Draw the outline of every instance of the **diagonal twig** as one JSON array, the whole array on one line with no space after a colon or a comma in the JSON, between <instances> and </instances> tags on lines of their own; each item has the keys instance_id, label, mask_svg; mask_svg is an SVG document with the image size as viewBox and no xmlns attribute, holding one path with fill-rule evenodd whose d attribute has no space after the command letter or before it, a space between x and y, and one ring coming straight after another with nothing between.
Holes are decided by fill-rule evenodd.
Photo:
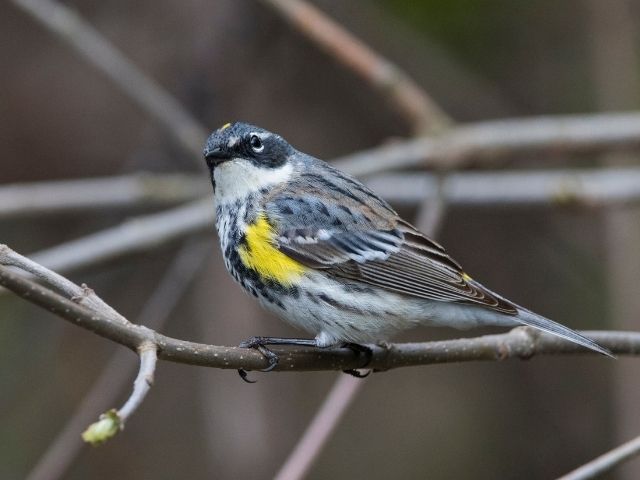
<instances>
[{"instance_id":1,"label":"diagonal twig","mask_svg":"<svg viewBox=\"0 0 640 480\"><path fill-rule=\"evenodd\" d=\"M134 382L134 388L132 393L123 406L118 411L118 416L120 420L120 428L123 428L127 420L139 407L146 396L152 384L157 361L157 346L152 343L143 343L138 349L140 360L140 364L139 373Z\"/></svg>"},{"instance_id":2,"label":"diagonal twig","mask_svg":"<svg viewBox=\"0 0 640 480\"><path fill-rule=\"evenodd\" d=\"M130 396L122 407L118 410L112 409L101 415L98 421L90 425L82 434L82 438L86 442L96 446L104 443L114 436L120 431L124 429L126 423L129 418L140 406L146 397L153 383L157 362L157 345L151 342L144 342L137 349L140 361L139 370L135 380L133 390Z\"/></svg>"},{"instance_id":3,"label":"diagonal twig","mask_svg":"<svg viewBox=\"0 0 640 480\"><path fill-rule=\"evenodd\" d=\"M354 399L366 383L367 378L358 378L348 375L340 375L332 386L312 420L306 428L302 436L275 476L274 480L291 480L304 478L331 436Z\"/></svg>"},{"instance_id":4,"label":"diagonal twig","mask_svg":"<svg viewBox=\"0 0 640 480\"><path fill-rule=\"evenodd\" d=\"M214 215L212 201L208 199L194 201L182 206L128 220L117 226L34 253L30 258L54 270L67 272L108 261L124 255L148 250L171 242L191 234L212 228Z\"/></svg>"},{"instance_id":5,"label":"diagonal twig","mask_svg":"<svg viewBox=\"0 0 640 480\"><path fill-rule=\"evenodd\" d=\"M354 72L375 88L395 106L397 110L406 117L415 134L425 134L429 132L437 132L448 127L450 120L447 116L427 93L397 66L374 51L348 31L308 2L301 0L261 0L267 5L289 22L289 23L333 58Z\"/></svg>"},{"instance_id":6,"label":"diagonal twig","mask_svg":"<svg viewBox=\"0 0 640 480\"><path fill-rule=\"evenodd\" d=\"M68 6L49 0L11 0L14 4L57 36L62 39L88 62L109 78L125 95L165 128L169 135L175 139L187 152L191 153L191 157L200 167L201 146L208 133L177 100L154 80L139 69L93 27Z\"/></svg>"},{"instance_id":7,"label":"diagonal twig","mask_svg":"<svg viewBox=\"0 0 640 480\"><path fill-rule=\"evenodd\" d=\"M598 457L561 477L557 480L586 480L596 478L612 470L616 467L625 462L632 459L640 454L640 436L639 436Z\"/></svg>"}]
</instances>

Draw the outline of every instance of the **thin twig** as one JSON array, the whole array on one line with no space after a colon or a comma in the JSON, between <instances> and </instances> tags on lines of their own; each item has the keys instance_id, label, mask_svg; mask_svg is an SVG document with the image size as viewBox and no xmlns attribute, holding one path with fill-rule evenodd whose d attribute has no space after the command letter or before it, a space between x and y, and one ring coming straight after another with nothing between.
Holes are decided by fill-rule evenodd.
<instances>
[{"instance_id":1,"label":"thin twig","mask_svg":"<svg viewBox=\"0 0 640 480\"><path fill-rule=\"evenodd\" d=\"M104 443L123 430L128 419L140 406L146 397L153 383L157 361L157 346L151 342L146 342L137 347L140 363L138 374L135 379L132 393L122 408L118 410L112 409L101 415L98 421L92 424L81 434L84 441L95 446Z\"/></svg>"},{"instance_id":2,"label":"thin twig","mask_svg":"<svg viewBox=\"0 0 640 480\"><path fill-rule=\"evenodd\" d=\"M451 129L436 137L424 137L387 144L336 159L333 165L355 175L368 175L378 172L417 166L453 168L472 164L485 166L509 159L533 155L556 156L570 154L590 154L608 151L638 149L640 145L640 112L627 113L615 113L574 116L549 116L481 122Z\"/></svg>"},{"instance_id":3,"label":"thin twig","mask_svg":"<svg viewBox=\"0 0 640 480\"><path fill-rule=\"evenodd\" d=\"M441 130L449 126L450 120L429 95L405 73L400 68L378 54L348 31L308 2L301 0L261 0L279 14L295 28L332 57L354 72L384 95L408 120L415 134L423 134Z\"/></svg>"},{"instance_id":4,"label":"thin twig","mask_svg":"<svg viewBox=\"0 0 640 480\"><path fill-rule=\"evenodd\" d=\"M168 206L190 200L194 200L209 193L210 188L204 176L173 174L164 175L158 174L137 173L139 174L99 178L86 178L75 180L51 181L4 185L0 186L0 220L18 216L22 218L32 215L54 214L126 207Z\"/></svg>"},{"instance_id":5,"label":"thin twig","mask_svg":"<svg viewBox=\"0 0 640 480\"><path fill-rule=\"evenodd\" d=\"M437 236L445 216L448 203L443 187L445 182L448 177L443 173L435 177L435 191L430 195L424 195L416 216L415 224L419 230L428 234L433 237Z\"/></svg>"},{"instance_id":6,"label":"thin twig","mask_svg":"<svg viewBox=\"0 0 640 480\"><path fill-rule=\"evenodd\" d=\"M559 478L558 480L586 480L596 478L612 470L621 464L639 455L640 455L640 436L639 436L594 459L586 464L578 468Z\"/></svg>"},{"instance_id":7,"label":"thin twig","mask_svg":"<svg viewBox=\"0 0 640 480\"><path fill-rule=\"evenodd\" d=\"M83 445L78 434L95 416L95 412L103 410L114 404L131 376L135 373L135 366L125 361L120 352L115 352L100 374L66 423L27 476L27 480L51 480L61 478L80 452ZM203 263L203 259L212 251L208 241L188 241L180 250L167 270L159 284L143 307L137 319L137 323L159 330L166 324L179 301L187 290Z\"/></svg>"},{"instance_id":8,"label":"thin twig","mask_svg":"<svg viewBox=\"0 0 640 480\"><path fill-rule=\"evenodd\" d=\"M12 0L14 4L58 37L62 39L88 62L109 78L130 100L165 127L166 131L191 155L192 160L199 166L203 166L201 160L201 147L208 133L175 98L150 77L144 73L128 59L94 28L68 6L49 0Z\"/></svg>"},{"instance_id":9,"label":"thin twig","mask_svg":"<svg viewBox=\"0 0 640 480\"><path fill-rule=\"evenodd\" d=\"M347 375L340 375L334 384L302 436L291 453L274 478L276 480L291 480L304 478L315 461L350 405L366 382L366 378L360 379Z\"/></svg>"},{"instance_id":10,"label":"thin twig","mask_svg":"<svg viewBox=\"0 0 640 480\"><path fill-rule=\"evenodd\" d=\"M49 248L30 255L33 260L53 270L68 272L109 261L122 256L155 248L177 240L185 236L212 228L214 219L213 202L207 198L160 212L131 219L121 224L90 235Z\"/></svg>"},{"instance_id":11,"label":"thin twig","mask_svg":"<svg viewBox=\"0 0 640 480\"><path fill-rule=\"evenodd\" d=\"M139 372L134 382L134 388L131 395L123 406L118 411L118 416L120 419L122 429L128 419L137 409L141 404L146 396L150 388L153 383L155 370L157 361L157 348L155 344L151 342L147 342L138 347L140 359L140 365Z\"/></svg>"}]
</instances>

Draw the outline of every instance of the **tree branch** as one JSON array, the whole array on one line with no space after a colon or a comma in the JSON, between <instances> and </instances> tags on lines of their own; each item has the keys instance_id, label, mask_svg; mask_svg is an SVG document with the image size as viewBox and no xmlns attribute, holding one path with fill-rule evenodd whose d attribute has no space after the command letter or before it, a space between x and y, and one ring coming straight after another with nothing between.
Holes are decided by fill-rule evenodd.
<instances>
[{"instance_id":1,"label":"tree branch","mask_svg":"<svg viewBox=\"0 0 640 480\"><path fill-rule=\"evenodd\" d=\"M329 55L375 88L395 106L397 110L405 116L413 128L415 134L424 134L430 131L436 132L448 127L451 121L430 96L404 72L400 68L378 54L348 31L308 2L300 0L261 0L267 5L284 18L291 25Z\"/></svg>"},{"instance_id":2,"label":"tree branch","mask_svg":"<svg viewBox=\"0 0 640 480\"><path fill-rule=\"evenodd\" d=\"M129 323L114 322L102 313L78 304L36 283L13 272L5 266L0 266L0 284L28 301L45 309L74 324L136 351L144 342L151 342L157 345L159 358L180 363L227 369L261 370L268 366L268 361L257 351L245 348L209 345L176 339L158 333L146 327ZM395 344L388 348L372 345L372 357L367 369L384 370L409 366L470 361L493 361L511 358L529 358L534 355L592 353L575 344L526 328L517 328L505 334L436 342ZM308 371L358 369L361 365L362 359L349 348L338 348L322 350L308 348L272 349L282 358L275 371ZM640 332L584 332L617 355L636 355L640 353Z\"/></svg>"},{"instance_id":3,"label":"tree branch","mask_svg":"<svg viewBox=\"0 0 640 480\"><path fill-rule=\"evenodd\" d=\"M99 311L111 321L119 322L123 324L129 323L124 317L107 304L90 289L86 285L78 286L66 278L43 266L32 260L19 254L4 244L0 244L0 265L10 266L18 268L30 274L44 282L51 288L64 294L73 301L92 310Z\"/></svg>"},{"instance_id":4,"label":"tree branch","mask_svg":"<svg viewBox=\"0 0 640 480\"><path fill-rule=\"evenodd\" d=\"M334 165L357 176L368 175L378 172L418 166L448 168L472 165L487 165L521 156L536 155L555 156L569 154L586 155L608 151L638 149L640 145L640 112L565 116L550 116L480 122L451 129L436 137L423 137L387 144L336 159Z\"/></svg>"}]
</instances>

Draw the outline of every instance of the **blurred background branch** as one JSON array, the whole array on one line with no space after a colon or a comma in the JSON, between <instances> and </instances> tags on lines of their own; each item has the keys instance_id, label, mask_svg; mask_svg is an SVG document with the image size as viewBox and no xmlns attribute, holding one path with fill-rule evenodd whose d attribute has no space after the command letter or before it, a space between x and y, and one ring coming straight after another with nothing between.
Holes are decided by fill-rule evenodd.
<instances>
[{"instance_id":1,"label":"blurred background branch","mask_svg":"<svg viewBox=\"0 0 640 480\"><path fill-rule=\"evenodd\" d=\"M609 472L621 464L639 455L640 455L640 437L637 437L600 456L571 472L559 478L558 480L585 480L597 478Z\"/></svg>"},{"instance_id":2,"label":"blurred background branch","mask_svg":"<svg viewBox=\"0 0 640 480\"><path fill-rule=\"evenodd\" d=\"M436 175L417 173L391 173L369 178L365 183L385 198L397 205L414 205L418 202L436 198L439 187L448 205L461 207L470 206L481 208L499 207L512 209L527 207L550 207L554 208L571 207L615 207L637 204L640 200L640 168L634 167L610 168L598 169L565 169L525 171L499 171L451 173L440 181Z\"/></svg>"},{"instance_id":3,"label":"blurred background branch","mask_svg":"<svg viewBox=\"0 0 640 480\"><path fill-rule=\"evenodd\" d=\"M152 118L165 127L165 131L176 140L198 166L202 166L200 159L203 144L207 131L177 100L150 77L144 73L120 52L95 29L69 7L55 1L43 0L11 0L14 4L28 14L57 37L63 40L89 63L105 75L133 102L141 108Z\"/></svg>"},{"instance_id":4,"label":"blurred background branch","mask_svg":"<svg viewBox=\"0 0 640 480\"><path fill-rule=\"evenodd\" d=\"M600 207L617 206L637 203L640 199L640 167L608 167L610 168L463 172L449 173L438 186L437 175L419 172L377 174L366 179L367 184L393 204L412 206L425 200L435 198L440 187L445 200L453 206L468 206L485 207L502 206L510 208L533 206L561 207L565 206ZM0 187L0 218L7 218L99 211L105 208L117 210L160 207L202 198L210 188L207 181L200 176L146 173L137 175L11 185ZM212 214L208 205L201 204L202 212L206 212L203 222L207 226ZM140 225L159 217L155 214L131 220ZM180 226L167 222L166 228L180 230ZM161 245L163 235L159 235L157 245ZM181 235L180 231L170 232L171 235ZM187 229L184 234L193 233Z\"/></svg>"},{"instance_id":5,"label":"blurred background branch","mask_svg":"<svg viewBox=\"0 0 640 480\"><path fill-rule=\"evenodd\" d=\"M352 34L308 2L301 0L260 0L266 5L272 8L294 27L298 31L304 35L332 58L357 74L368 84L374 87L382 96L387 98L406 118L415 135L421 135L431 132L438 132L449 126L451 120L426 92L396 65L381 56Z\"/></svg>"},{"instance_id":6,"label":"blurred background branch","mask_svg":"<svg viewBox=\"0 0 640 480\"><path fill-rule=\"evenodd\" d=\"M7 185L0 186L0 220L11 218L69 213L76 213L106 209L139 208L169 206L202 197L210 192L210 187L202 175L192 176L184 174L172 174L164 175L148 173L112 177L92 178Z\"/></svg>"},{"instance_id":7,"label":"blurred background branch","mask_svg":"<svg viewBox=\"0 0 640 480\"><path fill-rule=\"evenodd\" d=\"M168 242L176 241L185 236L210 229L214 218L213 206L210 200L198 200L178 207L128 220L116 226L52 247L41 250L30 255L33 260L52 269L63 272L69 272L96 265L138 252L146 251L154 247L159 247Z\"/></svg>"},{"instance_id":8,"label":"blurred background branch","mask_svg":"<svg viewBox=\"0 0 640 480\"><path fill-rule=\"evenodd\" d=\"M413 167L456 167L497 165L531 156L559 157L565 155L590 155L607 151L637 149L640 145L640 113L608 113L576 116L540 117L487 121L454 128L436 137L419 138L391 143L336 159L335 165L356 175L368 175L385 170Z\"/></svg>"}]
</instances>

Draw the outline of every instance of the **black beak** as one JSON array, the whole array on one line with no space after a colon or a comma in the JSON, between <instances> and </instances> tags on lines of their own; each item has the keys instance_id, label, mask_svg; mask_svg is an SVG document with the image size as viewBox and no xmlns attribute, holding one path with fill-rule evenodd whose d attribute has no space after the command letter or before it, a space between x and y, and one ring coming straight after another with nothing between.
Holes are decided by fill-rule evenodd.
<instances>
[{"instance_id":1,"label":"black beak","mask_svg":"<svg viewBox=\"0 0 640 480\"><path fill-rule=\"evenodd\" d=\"M228 152L219 147L216 147L209 150L205 151L205 157L207 164L211 167L215 167L226 161L230 160L230 156Z\"/></svg>"}]
</instances>

